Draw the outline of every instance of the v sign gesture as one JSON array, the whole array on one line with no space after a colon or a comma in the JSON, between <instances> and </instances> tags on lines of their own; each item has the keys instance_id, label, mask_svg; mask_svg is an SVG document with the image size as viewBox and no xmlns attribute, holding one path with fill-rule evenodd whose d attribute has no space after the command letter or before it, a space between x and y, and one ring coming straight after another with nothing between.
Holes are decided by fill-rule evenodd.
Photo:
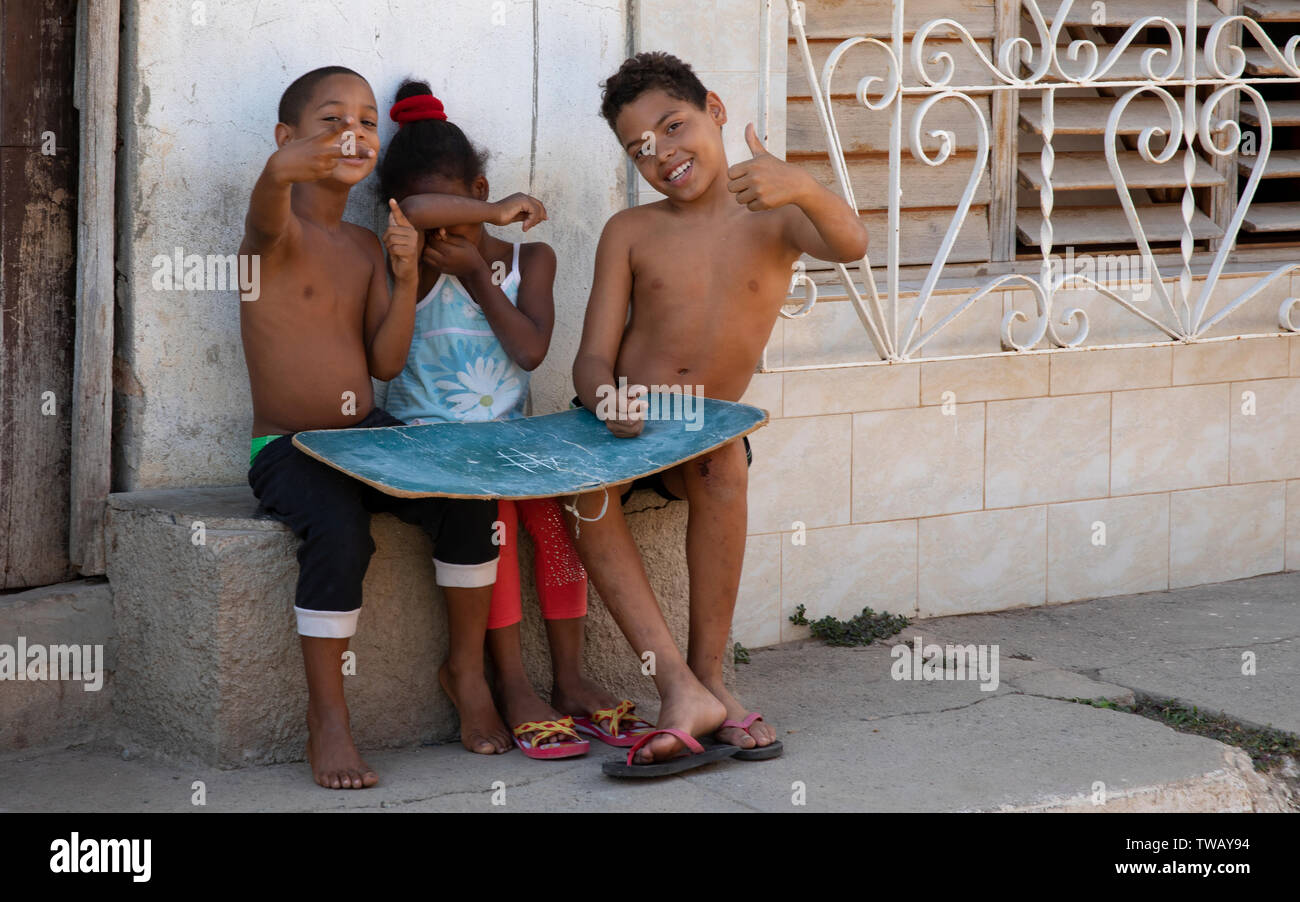
<instances>
[{"instance_id":1,"label":"v sign gesture","mask_svg":"<svg viewBox=\"0 0 1300 902\"><path fill-rule=\"evenodd\" d=\"M343 145L345 133L355 127L355 120L350 116L331 123L317 134L287 141L272 156L268 164L268 171L272 172L280 182L287 184L314 181L325 178L331 174L340 161L346 158ZM355 155L367 160L375 155L374 149L363 147Z\"/></svg>"},{"instance_id":2,"label":"v sign gesture","mask_svg":"<svg viewBox=\"0 0 1300 902\"><path fill-rule=\"evenodd\" d=\"M762 211L798 202L807 192L812 179L803 169L785 162L770 154L757 136L754 125L750 122L745 131L746 141L753 155L752 159L735 164L728 171L728 190L735 194L737 202L754 211Z\"/></svg>"}]
</instances>

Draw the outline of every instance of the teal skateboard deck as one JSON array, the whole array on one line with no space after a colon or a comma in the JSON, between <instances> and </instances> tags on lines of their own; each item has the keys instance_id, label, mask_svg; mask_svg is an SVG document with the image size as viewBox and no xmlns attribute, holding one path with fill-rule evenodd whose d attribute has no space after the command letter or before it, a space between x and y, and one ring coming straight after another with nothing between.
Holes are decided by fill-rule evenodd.
<instances>
[{"instance_id":1,"label":"teal skateboard deck","mask_svg":"<svg viewBox=\"0 0 1300 902\"><path fill-rule=\"evenodd\" d=\"M302 452L388 494L401 497L439 497L493 499L543 498L591 491L662 471L756 430L769 421L765 410L744 404L705 398L695 400L694 423L664 418L646 421L640 436L619 439L590 411L580 408L542 416L502 421L297 432L292 441Z\"/></svg>"}]
</instances>

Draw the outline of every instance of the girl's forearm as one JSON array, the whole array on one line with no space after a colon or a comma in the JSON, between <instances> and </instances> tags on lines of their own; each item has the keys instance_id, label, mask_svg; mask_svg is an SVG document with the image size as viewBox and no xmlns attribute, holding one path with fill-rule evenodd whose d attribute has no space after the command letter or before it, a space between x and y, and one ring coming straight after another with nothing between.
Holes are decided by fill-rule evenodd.
<instances>
[{"instance_id":1,"label":"girl's forearm","mask_svg":"<svg viewBox=\"0 0 1300 902\"><path fill-rule=\"evenodd\" d=\"M499 286L493 283L491 270L484 266L470 277L464 280L466 288L482 310L490 326L506 352L517 365L528 371L535 369L546 356L550 340L530 317L511 303Z\"/></svg>"},{"instance_id":2,"label":"girl's forearm","mask_svg":"<svg viewBox=\"0 0 1300 902\"><path fill-rule=\"evenodd\" d=\"M495 204L459 195L429 194L417 194L406 198L398 204L411 225L417 229L424 230L464 224L494 222Z\"/></svg>"}]
</instances>

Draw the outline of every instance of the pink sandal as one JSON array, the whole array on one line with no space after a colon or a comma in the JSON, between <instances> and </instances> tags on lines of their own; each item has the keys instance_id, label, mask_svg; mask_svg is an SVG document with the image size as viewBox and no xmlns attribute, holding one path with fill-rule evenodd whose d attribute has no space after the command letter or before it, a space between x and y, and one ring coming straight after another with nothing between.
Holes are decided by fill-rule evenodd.
<instances>
[{"instance_id":1,"label":"pink sandal","mask_svg":"<svg viewBox=\"0 0 1300 902\"><path fill-rule=\"evenodd\" d=\"M632 714L636 706L632 701L624 699L617 707L595 710L591 717L579 716L573 718L575 728L580 732L593 737L611 746L622 747L632 746L641 736L654 729L654 724ZM600 721L609 721L608 729L601 726ZM625 726L622 722L625 718L630 722Z\"/></svg>"},{"instance_id":2,"label":"pink sandal","mask_svg":"<svg viewBox=\"0 0 1300 902\"><path fill-rule=\"evenodd\" d=\"M515 743L526 756L536 759L556 759L574 757L586 754L589 750L590 744L586 739L581 739L575 729L572 718L567 716L555 721L526 722L514 727L513 731ZM531 740L522 739L522 734L534 733Z\"/></svg>"},{"instance_id":3,"label":"pink sandal","mask_svg":"<svg viewBox=\"0 0 1300 902\"><path fill-rule=\"evenodd\" d=\"M783 742L778 739L765 746L757 746L747 749L738 747L735 759L748 761L765 760L778 757L783 753ZM748 734L750 728L755 721L764 719L760 712L748 713L742 722L730 719L725 720L719 729L730 728L736 728L742 730Z\"/></svg>"}]
</instances>

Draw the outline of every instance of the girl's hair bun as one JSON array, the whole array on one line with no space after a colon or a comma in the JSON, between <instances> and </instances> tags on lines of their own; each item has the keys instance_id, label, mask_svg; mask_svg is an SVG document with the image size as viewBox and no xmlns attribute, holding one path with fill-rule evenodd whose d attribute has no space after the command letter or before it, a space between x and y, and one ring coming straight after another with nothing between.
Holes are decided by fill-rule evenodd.
<instances>
[{"instance_id":1,"label":"girl's hair bun","mask_svg":"<svg viewBox=\"0 0 1300 902\"><path fill-rule=\"evenodd\" d=\"M398 112L390 111L390 117L401 124L389 143L385 155L378 167L380 203L386 203L387 199L407 193L410 186L422 176L437 175L455 180L469 187L477 177L485 173L487 154L472 143L458 126L447 120L446 112L427 82L409 78L403 81L396 94L394 107Z\"/></svg>"},{"instance_id":2,"label":"girl's hair bun","mask_svg":"<svg viewBox=\"0 0 1300 902\"><path fill-rule=\"evenodd\" d=\"M397 92L395 100L400 101L414 96L425 95L432 96L433 93L429 84L423 81L411 80L408 79L402 83Z\"/></svg>"}]
</instances>

